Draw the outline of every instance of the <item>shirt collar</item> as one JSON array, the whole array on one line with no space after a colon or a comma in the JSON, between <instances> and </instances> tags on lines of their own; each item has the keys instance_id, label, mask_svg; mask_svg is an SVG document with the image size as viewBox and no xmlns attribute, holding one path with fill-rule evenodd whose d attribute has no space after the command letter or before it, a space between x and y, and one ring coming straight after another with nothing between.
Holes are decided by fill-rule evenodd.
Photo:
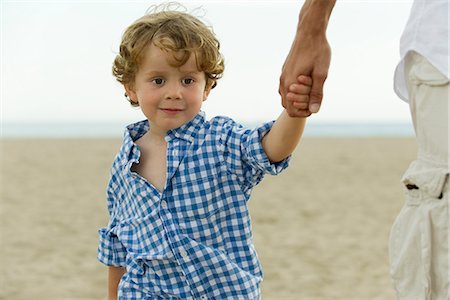
<instances>
[{"instance_id":1,"label":"shirt collar","mask_svg":"<svg viewBox=\"0 0 450 300\"><path fill-rule=\"evenodd\" d=\"M194 141L195 136L202 125L204 124L205 120L205 113L201 110L192 120L177 128L169 130L166 134L165 138L166 142L168 142L176 138L186 140L192 142Z\"/></svg>"},{"instance_id":2,"label":"shirt collar","mask_svg":"<svg viewBox=\"0 0 450 300\"><path fill-rule=\"evenodd\" d=\"M168 142L174 139L183 139L188 141L193 142L196 134L205 121L205 113L201 110L194 118L183 125L177 128L169 130L166 134L165 139ZM138 150L135 146L135 141L144 135L149 129L149 124L148 120L143 120L136 123L131 124L127 126L124 135L124 139L122 151L123 151L132 157L138 159L139 155Z\"/></svg>"},{"instance_id":3,"label":"shirt collar","mask_svg":"<svg viewBox=\"0 0 450 300\"><path fill-rule=\"evenodd\" d=\"M140 154L139 149L134 142L144 135L149 129L149 124L148 120L143 120L136 123L131 124L126 127L124 135L124 139L121 151L126 155L127 159L138 161Z\"/></svg>"}]
</instances>

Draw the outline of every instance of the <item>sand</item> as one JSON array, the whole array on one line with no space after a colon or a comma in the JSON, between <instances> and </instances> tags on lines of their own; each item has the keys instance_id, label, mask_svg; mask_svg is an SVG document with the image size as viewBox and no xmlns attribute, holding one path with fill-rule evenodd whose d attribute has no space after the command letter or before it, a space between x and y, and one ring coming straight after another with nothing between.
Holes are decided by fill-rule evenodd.
<instances>
[{"instance_id":1,"label":"sand","mask_svg":"<svg viewBox=\"0 0 450 300\"><path fill-rule=\"evenodd\" d=\"M415 155L416 145L413 139L345 139L305 138L295 154L289 169L278 177L268 176L254 191L250 202L255 242L265 275L262 287L264 299L327 300L343 299L348 300L395 299L388 273L388 239L390 227L403 203L400 177ZM2 139L0 151L1 172L0 183L0 299L20 300L106 299L106 268L96 260L97 230L108 222L104 192L110 165L120 143L118 139L50 140L24 140Z\"/></svg>"}]
</instances>

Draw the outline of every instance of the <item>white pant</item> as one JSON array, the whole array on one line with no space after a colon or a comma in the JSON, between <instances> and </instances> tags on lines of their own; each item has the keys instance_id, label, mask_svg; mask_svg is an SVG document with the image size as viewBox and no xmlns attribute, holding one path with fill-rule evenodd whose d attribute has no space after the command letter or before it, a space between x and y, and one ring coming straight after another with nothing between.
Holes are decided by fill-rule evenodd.
<instances>
[{"instance_id":1,"label":"white pant","mask_svg":"<svg viewBox=\"0 0 450 300\"><path fill-rule=\"evenodd\" d=\"M406 199L405 204L392 227L389 246L390 250L390 272L398 299L405 300L450 300L450 255L449 246L450 242L449 233L449 155L449 80L432 66L425 58L413 52L406 57L405 69L408 86L411 114L414 125L418 147L418 155L417 160L413 161L402 178Z\"/></svg>"}]
</instances>

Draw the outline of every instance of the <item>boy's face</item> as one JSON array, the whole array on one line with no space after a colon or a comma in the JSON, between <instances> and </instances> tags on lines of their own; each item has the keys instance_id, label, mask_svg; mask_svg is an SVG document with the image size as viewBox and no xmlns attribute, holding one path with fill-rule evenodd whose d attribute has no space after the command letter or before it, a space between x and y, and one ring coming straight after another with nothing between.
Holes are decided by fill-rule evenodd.
<instances>
[{"instance_id":1,"label":"boy's face","mask_svg":"<svg viewBox=\"0 0 450 300\"><path fill-rule=\"evenodd\" d=\"M135 77L135 81L132 87L126 86L127 92L131 99L138 102L142 111L149 121L151 126L151 130L158 130L164 133L171 129L177 128L193 119L200 110L202 103L208 96L210 88L206 88L206 82L205 73L198 70L195 55L191 55L188 61L179 68L171 66L169 62L174 61L173 53L164 51L157 47L151 43L145 51L143 60Z\"/></svg>"}]
</instances>

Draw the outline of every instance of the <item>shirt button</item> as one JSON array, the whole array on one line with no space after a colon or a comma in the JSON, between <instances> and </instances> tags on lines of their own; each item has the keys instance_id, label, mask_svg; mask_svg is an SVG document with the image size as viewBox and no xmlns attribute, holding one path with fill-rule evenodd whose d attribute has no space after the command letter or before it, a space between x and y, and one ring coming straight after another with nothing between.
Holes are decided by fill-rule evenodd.
<instances>
[{"instance_id":1,"label":"shirt button","mask_svg":"<svg viewBox=\"0 0 450 300\"><path fill-rule=\"evenodd\" d=\"M188 253L184 250L183 249L180 251L180 255L184 258L187 258L188 257Z\"/></svg>"},{"instance_id":2,"label":"shirt button","mask_svg":"<svg viewBox=\"0 0 450 300\"><path fill-rule=\"evenodd\" d=\"M201 296L201 299L203 300L207 300L207 297L205 296Z\"/></svg>"},{"instance_id":3,"label":"shirt button","mask_svg":"<svg viewBox=\"0 0 450 300\"><path fill-rule=\"evenodd\" d=\"M162 200L161 203L161 207L164 209L168 208L167 207L167 202L164 200Z\"/></svg>"}]
</instances>

